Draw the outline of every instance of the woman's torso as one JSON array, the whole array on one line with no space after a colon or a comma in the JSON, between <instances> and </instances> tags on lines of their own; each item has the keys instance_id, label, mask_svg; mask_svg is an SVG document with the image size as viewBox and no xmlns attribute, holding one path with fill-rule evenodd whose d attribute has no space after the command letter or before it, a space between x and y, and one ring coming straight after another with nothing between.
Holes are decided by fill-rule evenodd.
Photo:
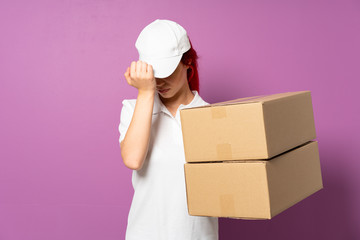
<instances>
[{"instance_id":1,"label":"woman's torso","mask_svg":"<svg viewBox=\"0 0 360 240\"><path fill-rule=\"evenodd\" d=\"M194 91L194 98L191 103L185 106L181 104L174 118L156 95L152 119L151 136L149 146L149 150L143 166L140 170L133 170L132 181L134 189L134 195L129 215L126 236L126 240L143 240L147 239L162 240L214 240L218 239L218 218L189 216L187 208L184 168L185 158L184 153L179 109L207 105L207 103ZM136 100L129 100L131 105L135 107Z\"/></svg>"}]
</instances>

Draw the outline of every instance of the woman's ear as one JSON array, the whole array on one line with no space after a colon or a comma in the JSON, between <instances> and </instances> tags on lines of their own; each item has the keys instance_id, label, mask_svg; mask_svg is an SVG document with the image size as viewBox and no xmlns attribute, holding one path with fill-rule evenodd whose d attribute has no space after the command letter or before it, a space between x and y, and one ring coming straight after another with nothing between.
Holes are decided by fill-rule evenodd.
<instances>
[{"instance_id":1,"label":"woman's ear","mask_svg":"<svg viewBox=\"0 0 360 240\"><path fill-rule=\"evenodd\" d=\"M188 68L188 81L189 83L192 79L194 75L194 70L193 66L189 65ZM189 69L191 71L189 76Z\"/></svg>"}]
</instances>

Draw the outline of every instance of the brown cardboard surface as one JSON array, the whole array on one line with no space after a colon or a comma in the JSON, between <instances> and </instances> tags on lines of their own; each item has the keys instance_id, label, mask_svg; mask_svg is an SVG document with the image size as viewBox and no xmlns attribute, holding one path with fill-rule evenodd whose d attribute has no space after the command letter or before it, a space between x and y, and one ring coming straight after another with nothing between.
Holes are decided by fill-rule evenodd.
<instances>
[{"instance_id":1,"label":"brown cardboard surface","mask_svg":"<svg viewBox=\"0 0 360 240\"><path fill-rule=\"evenodd\" d=\"M322 182L321 170L319 157L318 146L318 142L311 142L286 153L274 158L267 162L267 175L269 187L269 192L271 208L271 215L274 216L295 204L323 187Z\"/></svg>"},{"instance_id":2,"label":"brown cardboard surface","mask_svg":"<svg viewBox=\"0 0 360 240\"><path fill-rule=\"evenodd\" d=\"M236 218L251 219L270 219L276 215L322 188L322 181L317 142L310 142L299 147L266 161L262 160L248 161L244 160L240 161L229 161L217 163L213 162L207 163L185 163L185 169L188 209L190 215Z\"/></svg>"},{"instance_id":3,"label":"brown cardboard surface","mask_svg":"<svg viewBox=\"0 0 360 240\"><path fill-rule=\"evenodd\" d=\"M243 98L196 108L184 109L180 111L186 162L192 162L223 161L242 159L267 159L316 138L312 104L310 91L302 91Z\"/></svg>"}]
</instances>

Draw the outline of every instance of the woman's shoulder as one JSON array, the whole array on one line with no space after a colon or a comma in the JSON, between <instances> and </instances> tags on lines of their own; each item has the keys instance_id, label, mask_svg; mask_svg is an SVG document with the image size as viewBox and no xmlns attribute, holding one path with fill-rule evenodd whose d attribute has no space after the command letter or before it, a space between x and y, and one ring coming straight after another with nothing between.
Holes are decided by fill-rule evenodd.
<instances>
[{"instance_id":1,"label":"woman's shoulder","mask_svg":"<svg viewBox=\"0 0 360 240\"><path fill-rule=\"evenodd\" d=\"M195 95L194 107L198 107L208 105L210 104L204 100L199 94L197 91L193 91L193 92Z\"/></svg>"},{"instance_id":2,"label":"woman's shoulder","mask_svg":"<svg viewBox=\"0 0 360 240\"><path fill-rule=\"evenodd\" d=\"M134 112L136 101L136 99L124 99L122 102L122 106L121 110L120 115L121 122L126 122L130 123L130 121Z\"/></svg>"},{"instance_id":3,"label":"woman's shoulder","mask_svg":"<svg viewBox=\"0 0 360 240\"><path fill-rule=\"evenodd\" d=\"M136 99L124 99L122 102L123 107L125 107L129 108L134 109L136 104Z\"/></svg>"}]
</instances>

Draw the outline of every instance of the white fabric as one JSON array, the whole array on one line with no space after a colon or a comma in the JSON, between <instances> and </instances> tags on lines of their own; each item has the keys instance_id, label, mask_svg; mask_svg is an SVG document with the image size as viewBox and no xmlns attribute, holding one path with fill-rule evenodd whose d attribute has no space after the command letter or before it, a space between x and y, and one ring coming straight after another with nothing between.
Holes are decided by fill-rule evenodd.
<instances>
[{"instance_id":1,"label":"white fabric","mask_svg":"<svg viewBox=\"0 0 360 240\"><path fill-rule=\"evenodd\" d=\"M163 78L167 77L173 73L178 65L183 54L191 48L191 45L185 29L182 26L175 22L170 20L163 20L157 19L148 25L142 30L137 39L135 45L138 51L140 60L152 65L154 72L154 76L157 78Z\"/></svg>"},{"instance_id":2,"label":"white fabric","mask_svg":"<svg viewBox=\"0 0 360 240\"><path fill-rule=\"evenodd\" d=\"M133 170L132 181L134 189L134 195L129 214L126 235L126 240L218 240L218 218L208 217L189 216L187 208L186 193L184 171L185 158L184 153L179 109L201 106L208 104L200 97L196 91L193 92L195 96L190 104L186 105L180 105L174 118L162 103L157 93L156 95L153 110L150 145L148 153L143 166L140 170ZM124 100L121 115L121 119L119 127L120 135L119 141L123 140L132 117L135 106L136 100Z\"/></svg>"}]
</instances>

